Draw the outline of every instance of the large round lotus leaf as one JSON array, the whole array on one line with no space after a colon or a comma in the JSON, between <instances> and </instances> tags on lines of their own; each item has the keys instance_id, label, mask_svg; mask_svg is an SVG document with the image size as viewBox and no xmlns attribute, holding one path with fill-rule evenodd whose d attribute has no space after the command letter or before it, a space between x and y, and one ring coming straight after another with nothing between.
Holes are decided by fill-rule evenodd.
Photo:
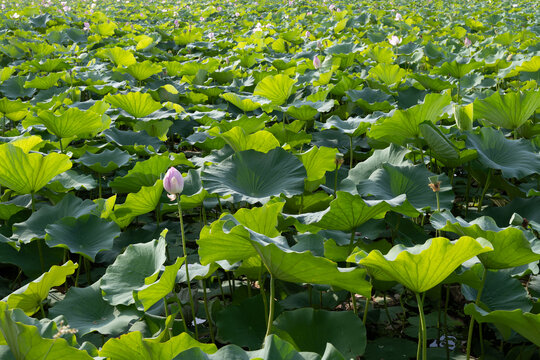
<instances>
[{"instance_id":1,"label":"large round lotus leaf","mask_svg":"<svg viewBox=\"0 0 540 360\"><path fill-rule=\"evenodd\" d=\"M4 302L0 302L0 327L5 337L5 341L9 347L12 357L7 356L7 359L42 359L46 357L53 359L92 360L93 358L85 351L71 346L64 338L53 339L41 337L39 328L33 325L28 325L13 319L15 314L13 310L8 309L8 305Z\"/></svg>"},{"instance_id":2,"label":"large round lotus leaf","mask_svg":"<svg viewBox=\"0 0 540 360\"><path fill-rule=\"evenodd\" d=\"M452 232L462 236L470 236L476 238L481 237L487 239L493 245L494 251L483 254L478 256L481 261L487 268L496 269L510 268L528 264L540 260L540 241L536 239L529 241L522 230L516 227L499 228L491 217L481 217L469 222L462 219L460 217L456 218L449 212L435 212L430 219L431 223L435 229Z\"/></svg>"},{"instance_id":3,"label":"large round lotus leaf","mask_svg":"<svg viewBox=\"0 0 540 360\"><path fill-rule=\"evenodd\" d=\"M467 136L467 146L477 150L479 161L488 168L498 169L502 171L503 176L509 178L516 178L520 179L526 176L540 172L540 156L531 144L531 142L523 139L517 140L510 140L506 139L501 131L491 128L480 128L480 134L469 133Z\"/></svg>"},{"instance_id":4,"label":"large round lotus leaf","mask_svg":"<svg viewBox=\"0 0 540 360\"><path fill-rule=\"evenodd\" d=\"M49 315L52 317L63 315L71 328L78 329L78 335L83 336L91 332L96 331L102 334L107 335L118 336L125 332L129 324L139 318L140 314L134 308L119 308L111 305L103 299L100 287L98 281L91 286L84 288L71 287L68 291L65 298L49 310Z\"/></svg>"},{"instance_id":5,"label":"large round lotus leaf","mask_svg":"<svg viewBox=\"0 0 540 360\"><path fill-rule=\"evenodd\" d=\"M524 312L520 309L516 309L512 311L499 310L490 312L484 310L474 304L469 304L465 306L465 314L473 316L475 320L481 323L494 323L507 340L511 334L511 329L517 332L538 346L540 346L540 337L537 335L540 334L540 314L535 314Z\"/></svg>"},{"instance_id":6,"label":"large round lotus leaf","mask_svg":"<svg viewBox=\"0 0 540 360\"><path fill-rule=\"evenodd\" d=\"M37 279L20 288L7 297L7 304L12 308L18 308L23 310L29 317L38 311L43 300L46 299L51 288L62 285L66 281L66 277L74 273L78 266L70 260L61 266L52 266L49 271L44 273Z\"/></svg>"},{"instance_id":7,"label":"large round lotus leaf","mask_svg":"<svg viewBox=\"0 0 540 360\"><path fill-rule=\"evenodd\" d=\"M101 288L104 293L104 299L112 305L128 305L134 303L133 292L146 284L153 282L157 279L160 269L166 258L165 249L166 245L164 237L157 241L153 241L148 243L138 244L128 246L125 252L117 257L115 262L109 266L101 280Z\"/></svg>"},{"instance_id":8,"label":"large round lotus leaf","mask_svg":"<svg viewBox=\"0 0 540 360\"><path fill-rule=\"evenodd\" d=\"M49 224L45 230L47 234L45 239L48 246L53 247L57 246L66 248L72 253L80 254L94 262L98 252L112 249L113 245L113 240L121 234L120 229L116 223L105 220L93 215L85 215L78 218L70 217L66 217L53 224Z\"/></svg>"},{"instance_id":9,"label":"large round lotus leaf","mask_svg":"<svg viewBox=\"0 0 540 360\"><path fill-rule=\"evenodd\" d=\"M304 179L306 175L306 171L300 160L281 148L276 148L265 154L252 150L243 151L235 154L218 164L211 166L202 173L202 180L205 188L211 193L216 193L222 196L232 195L235 201L244 201L252 203L269 201L270 197L282 194L289 196L303 193L304 187Z\"/></svg>"},{"instance_id":10,"label":"large round lotus leaf","mask_svg":"<svg viewBox=\"0 0 540 360\"><path fill-rule=\"evenodd\" d=\"M489 97L481 100L477 99L474 103L474 119L484 119L495 125L508 129L515 129L523 124L533 115L540 105L540 91L527 91L524 93L514 92L510 92L501 96L497 91Z\"/></svg>"},{"instance_id":11,"label":"large round lotus leaf","mask_svg":"<svg viewBox=\"0 0 540 360\"><path fill-rule=\"evenodd\" d=\"M149 93L131 92L126 94L108 95L103 99L108 102L116 108L120 108L136 118L141 118L149 115L162 107L161 103L154 101Z\"/></svg>"},{"instance_id":12,"label":"large round lotus leaf","mask_svg":"<svg viewBox=\"0 0 540 360\"><path fill-rule=\"evenodd\" d=\"M273 105L281 105L286 102L286 101L293 92L293 86L296 82L296 81L283 74L279 74L274 76L270 75L261 80L257 85L254 90L253 95L257 96L261 96L267 99L271 100Z\"/></svg>"},{"instance_id":13,"label":"large round lotus leaf","mask_svg":"<svg viewBox=\"0 0 540 360\"><path fill-rule=\"evenodd\" d=\"M363 354L366 346L366 329L361 319L352 312L334 312L322 310L315 310L311 308L304 308L296 310L282 313L274 322L274 326L280 330L286 332L299 350L304 351L309 351L323 354L327 343L331 343L334 346L347 358L355 358Z\"/></svg>"},{"instance_id":14,"label":"large round lotus leaf","mask_svg":"<svg viewBox=\"0 0 540 360\"><path fill-rule=\"evenodd\" d=\"M378 250L371 251L368 256L360 260L360 264L365 266L376 279L387 281L396 281L413 291L419 293L429 290L441 282L455 270L462 263L476 255L493 250L490 243L481 238L475 239L465 236L454 242L442 237L430 239L425 244L407 248L401 245L396 245L385 256Z\"/></svg>"},{"instance_id":15,"label":"large round lotus leaf","mask_svg":"<svg viewBox=\"0 0 540 360\"><path fill-rule=\"evenodd\" d=\"M20 148L8 143L0 146L0 176L0 185L8 187L18 193L25 194L36 192L46 185L49 181L57 175L71 168L72 164L67 155L55 153L51 153L45 156L37 153L26 153Z\"/></svg>"},{"instance_id":16,"label":"large round lotus leaf","mask_svg":"<svg viewBox=\"0 0 540 360\"><path fill-rule=\"evenodd\" d=\"M77 161L82 164L99 173L107 173L111 172L124 165L131 159L131 155L127 152L121 150L117 148L113 150L105 150L98 154L94 154L87 152L82 156Z\"/></svg>"},{"instance_id":17,"label":"large round lotus leaf","mask_svg":"<svg viewBox=\"0 0 540 360\"><path fill-rule=\"evenodd\" d=\"M197 341L185 332L171 338L165 342L159 342L152 339L144 339L140 331L134 331L117 338L109 339L99 351L99 355L114 360L170 360L174 358L183 351L196 347L200 348L207 353L213 353L218 350L214 344L204 344Z\"/></svg>"},{"instance_id":18,"label":"large round lotus leaf","mask_svg":"<svg viewBox=\"0 0 540 360\"><path fill-rule=\"evenodd\" d=\"M246 299L239 303L230 305L220 311L215 315L215 319L217 330L217 337L226 343L231 343L239 346L246 347L251 350L259 349L264 340L266 328L266 323L264 303L260 294L256 296ZM276 303L275 317L281 313L281 307Z\"/></svg>"},{"instance_id":19,"label":"large round lotus leaf","mask_svg":"<svg viewBox=\"0 0 540 360\"><path fill-rule=\"evenodd\" d=\"M50 205L44 205L35 212L24 222L14 224L14 231L13 238L17 239L21 242L28 243L36 238L43 239L46 234L45 229L48 224L52 224L61 219L68 216L76 218L94 211L98 207L95 203L88 199L83 201L83 200L70 193L54 206Z\"/></svg>"},{"instance_id":20,"label":"large round lotus leaf","mask_svg":"<svg viewBox=\"0 0 540 360\"><path fill-rule=\"evenodd\" d=\"M368 179L360 181L357 187L358 193L363 196L372 196L373 199L384 200L397 207L396 211L412 216L417 215L416 211L422 211L425 209L437 210L436 194L429 187L429 177L435 176L422 165L412 166L396 166L389 164L384 164L381 169L374 171ZM441 209L451 209L454 196L447 177L444 175L439 177L441 181L441 187L439 193L439 204ZM407 196L405 202L402 196L404 194Z\"/></svg>"}]
</instances>

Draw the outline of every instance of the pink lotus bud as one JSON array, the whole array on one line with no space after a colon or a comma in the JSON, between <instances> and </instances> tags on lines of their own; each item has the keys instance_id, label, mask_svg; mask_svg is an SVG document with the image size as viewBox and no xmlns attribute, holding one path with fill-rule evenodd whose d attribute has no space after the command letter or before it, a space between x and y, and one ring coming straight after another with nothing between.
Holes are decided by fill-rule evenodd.
<instances>
[{"instance_id":1,"label":"pink lotus bud","mask_svg":"<svg viewBox=\"0 0 540 360\"><path fill-rule=\"evenodd\" d=\"M180 194L182 192L184 185L184 180L182 175L176 168L172 167L168 169L163 180L163 186L165 190L169 193L168 197L172 200L176 199L176 194Z\"/></svg>"},{"instance_id":2,"label":"pink lotus bud","mask_svg":"<svg viewBox=\"0 0 540 360\"><path fill-rule=\"evenodd\" d=\"M464 45L467 47L471 46L472 45L472 41L467 37L465 37L464 41Z\"/></svg>"},{"instance_id":3,"label":"pink lotus bud","mask_svg":"<svg viewBox=\"0 0 540 360\"><path fill-rule=\"evenodd\" d=\"M90 31L90 24L88 22L84 22L84 25L83 30L86 31Z\"/></svg>"},{"instance_id":4,"label":"pink lotus bud","mask_svg":"<svg viewBox=\"0 0 540 360\"><path fill-rule=\"evenodd\" d=\"M396 46L400 44L401 44L402 41L403 40L395 35L391 35L393 36L389 39L389 43L393 46Z\"/></svg>"},{"instance_id":5,"label":"pink lotus bud","mask_svg":"<svg viewBox=\"0 0 540 360\"><path fill-rule=\"evenodd\" d=\"M179 27L179 20L176 19L174 22L174 24L176 28Z\"/></svg>"},{"instance_id":6,"label":"pink lotus bud","mask_svg":"<svg viewBox=\"0 0 540 360\"><path fill-rule=\"evenodd\" d=\"M307 38L309 38L311 34L309 31L306 31L305 36Z\"/></svg>"},{"instance_id":7,"label":"pink lotus bud","mask_svg":"<svg viewBox=\"0 0 540 360\"><path fill-rule=\"evenodd\" d=\"M401 21L403 19L401 14L400 13L396 13L395 17L395 21Z\"/></svg>"},{"instance_id":8,"label":"pink lotus bud","mask_svg":"<svg viewBox=\"0 0 540 360\"><path fill-rule=\"evenodd\" d=\"M322 49L323 45L321 40L317 40L317 47L320 51Z\"/></svg>"},{"instance_id":9,"label":"pink lotus bud","mask_svg":"<svg viewBox=\"0 0 540 360\"><path fill-rule=\"evenodd\" d=\"M315 69L319 69L321 66L321 62L317 55L313 58L313 65Z\"/></svg>"}]
</instances>

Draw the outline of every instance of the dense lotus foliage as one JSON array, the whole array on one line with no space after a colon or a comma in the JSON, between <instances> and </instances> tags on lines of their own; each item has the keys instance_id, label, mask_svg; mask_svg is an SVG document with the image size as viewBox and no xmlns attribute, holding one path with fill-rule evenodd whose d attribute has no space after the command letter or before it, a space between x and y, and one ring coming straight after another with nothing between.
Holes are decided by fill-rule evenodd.
<instances>
[{"instance_id":1,"label":"dense lotus foliage","mask_svg":"<svg viewBox=\"0 0 540 360\"><path fill-rule=\"evenodd\" d=\"M270 359L539 359L540 333L540 22L540 8L535 0L367 1L260 0L256 1L25 0L0 3L0 360L11 359Z\"/></svg>"}]
</instances>

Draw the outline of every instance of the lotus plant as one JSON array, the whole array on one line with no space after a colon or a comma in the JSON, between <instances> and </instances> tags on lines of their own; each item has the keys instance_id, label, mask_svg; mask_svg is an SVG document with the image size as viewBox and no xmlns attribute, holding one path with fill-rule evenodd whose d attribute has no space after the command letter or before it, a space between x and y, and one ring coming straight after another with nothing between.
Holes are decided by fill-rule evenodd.
<instances>
[{"instance_id":1,"label":"lotus plant","mask_svg":"<svg viewBox=\"0 0 540 360\"><path fill-rule=\"evenodd\" d=\"M392 46L396 46L400 44L401 44L402 40L403 39L395 35L392 35L390 39L388 40L389 42Z\"/></svg>"},{"instance_id":2,"label":"lotus plant","mask_svg":"<svg viewBox=\"0 0 540 360\"><path fill-rule=\"evenodd\" d=\"M168 192L168 196L171 201L177 200L178 211L179 215L181 235L183 253L186 260L185 265L190 305L193 316L195 320L195 308L191 288L189 272L189 266L187 260L187 254L183 220L181 202L177 196L183 191L184 185L184 179L181 173L175 168L171 166L166 173L163 182L164 189ZM194 320L195 334L196 339L198 339L198 335L197 322Z\"/></svg>"},{"instance_id":3,"label":"lotus plant","mask_svg":"<svg viewBox=\"0 0 540 360\"><path fill-rule=\"evenodd\" d=\"M315 69L319 69L321 66L321 62L318 56L315 56L313 59L313 65Z\"/></svg>"}]
</instances>

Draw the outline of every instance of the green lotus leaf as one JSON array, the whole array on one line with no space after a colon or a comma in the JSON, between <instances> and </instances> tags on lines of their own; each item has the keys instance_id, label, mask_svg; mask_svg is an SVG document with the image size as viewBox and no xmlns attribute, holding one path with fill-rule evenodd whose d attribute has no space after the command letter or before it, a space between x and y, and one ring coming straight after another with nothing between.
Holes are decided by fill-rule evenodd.
<instances>
[{"instance_id":1,"label":"green lotus leaf","mask_svg":"<svg viewBox=\"0 0 540 360\"><path fill-rule=\"evenodd\" d=\"M416 73L412 73L407 76L419 82L424 88L432 90L437 92L456 87L453 84L438 77L425 74Z\"/></svg>"},{"instance_id":2,"label":"green lotus leaf","mask_svg":"<svg viewBox=\"0 0 540 360\"><path fill-rule=\"evenodd\" d=\"M540 91L517 92L510 92L502 95L497 91L491 96L481 100L477 99L474 103L474 119L483 119L497 126L507 129L515 129L524 124L535 112L540 106Z\"/></svg>"},{"instance_id":3,"label":"green lotus leaf","mask_svg":"<svg viewBox=\"0 0 540 360\"><path fill-rule=\"evenodd\" d=\"M23 195L17 196L10 200L2 201L0 204L0 220L7 220L17 213L31 206L31 196L27 194L28 195Z\"/></svg>"},{"instance_id":4,"label":"green lotus leaf","mask_svg":"<svg viewBox=\"0 0 540 360\"><path fill-rule=\"evenodd\" d=\"M237 219L240 224L260 234L273 238L282 235L277 229L278 223L278 216L282 211L284 204L283 202L277 202L275 203L269 203L265 204L261 207L256 207L249 209L243 208L237 211L234 215L235 219Z\"/></svg>"},{"instance_id":5,"label":"green lotus leaf","mask_svg":"<svg viewBox=\"0 0 540 360\"><path fill-rule=\"evenodd\" d=\"M24 222L14 224L13 237L23 243L29 243L35 239L44 239L46 234L45 229L47 225L54 223L68 216L76 218L92 212L97 208L95 203L88 199L84 201L70 193L65 196L55 205L44 205L35 212Z\"/></svg>"},{"instance_id":6,"label":"green lotus leaf","mask_svg":"<svg viewBox=\"0 0 540 360\"><path fill-rule=\"evenodd\" d=\"M466 141L467 146L476 149L478 153L478 160L484 165L489 168L501 170L504 177L509 178L516 178L520 179L526 176L540 172L540 155L533 147L530 142L524 139L516 140L510 140L505 138L502 132L492 128L484 127L480 129L480 134L468 133Z\"/></svg>"},{"instance_id":7,"label":"green lotus leaf","mask_svg":"<svg viewBox=\"0 0 540 360\"><path fill-rule=\"evenodd\" d=\"M333 108L335 103L332 99L327 101L319 101L315 102L307 101L296 101L291 104L284 109L286 113L299 120L305 121L309 121L314 119L318 113L322 113L329 112Z\"/></svg>"},{"instance_id":8,"label":"green lotus leaf","mask_svg":"<svg viewBox=\"0 0 540 360\"><path fill-rule=\"evenodd\" d=\"M456 218L447 211L442 213L438 212L433 213L430 219L432 225L439 230L452 232L462 236L468 236L476 238L481 237L487 239L493 246L494 251L477 256L487 268L494 269L500 269L516 267L540 260L540 241L527 239L523 231L515 227L499 228L491 217L481 217L469 222L460 218Z\"/></svg>"},{"instance_id":9,"label":"green lotus leaf","mask_svg":"<svg viewBox=\"0 0 540 360\"><path fill-rule=\"evenodd\" d=\"M3 82L0 86L0 90L5 97L15 100L19 98L32 97L35 93L37 89L29 88L24 88L24 83L25 85L26 78L22 76L14 76Z\"/></svg>"},{"instance_id":10,"label":"green lotus leaf","mask_svg":"<svg viewBox=\"0 0 540 360\"><path fill-rule=\"evenodd\" d=\"M231 93L225 93L218 95L222 98L231 103L242 111L247 112L253 111L259 108L264 105L271 103L271 100L267 100L267 99L248 96L244 96L239 94Z\"/></svg>"},{"instance_id":11,"label":"green lotus leaf","mask_svg":"<svg viewBox=\"0 0 540 360\"><path fill-rule=\"evenodd\" d=\"M458 128L463 131L468 131L472 130L473 126L473 118L474 110L473 112L474 103L471 103L465 106L457 105L454 106L454 115Z\"/></svg>"},{"instance_id":12,"label":"green lotus leaf","mask_svg":"<svg viewBox=\"0 0 540 360\"><path fill-rule=\"evenodd\" d=\"M106 149L100 153L96 154L91 153L87 152L76 161L82 164L96 172L103 174L104 173L109 173L117 169L122 166L126 165L132 158L130 154L117 148L113 150Z\"/></svg>"},{"instance_id":13,"label":"green lotus leaf","mask_svg":"<svg viewBox=\"0 0 540 360\"><path fill-rule=\"evenodd\" d=\"M49 73L57 71L67 70L72 67L66 61L66 59L58 58L51 58L49 59L45 59L43 60L39 59L35 59L28 63L30 66L39 72L45 72Z\"/></svg>"},{"instance_id":14,"label":"green lotus leaf","mask_svg":"<svg viewBox=\"0 0 540 360\"><path fill-rule=\"evenodd\" d=\"M78 266L70 260L61 266L52 266L49 271L44 273L38 278L12 293L7 298L7 303L9 307L22 309L28 316L35 314L40 308L42 301L48 297L50 289L53 287L61 285L66 281L66 277L74 273Z\"/></svg>"},{"instance_id":15,"label":"green lotus leaf","mask_svg":"<svg viewBox=\"0 0 540 360\"><path fill-rule=\"evenodd\" d=\"M113 36L115 32L115 31L118 27L115 22L109 21L106 22L94 24L91 26L91 30L97 34L98 34L104 37ZM118 48L113 48L116 49Z\"/></svg>"},{"instance_id":16,"label":"green lotus leaf","mask_svg":"<svg viewBox=\"0 0 540 360\"><path fill-rule=\"evenodd\" d=\"M78 335L82 336L95 331L105 335L118 336L124 333L127 329L129 324L137 320L140 316L139 312L131 308L115 307L111 305L103 299L99 281L85 288L71 287L63 300L57 303L49 311L50 316L64 316L70 327L78 330Z\"/></svg>"},{"instance_id":17,"label":"green lotus leaf","mask_svg":"<svg viewBox=\"0 0 540 360\"><path fill-rule=\"evenodd\" d=\"M138 307L146 311L152 306L164 298L173 290L176 283L176 277L179 270L185 259L178 257L174 265L166 266L159 280L152 282L152 279L148 279L151 283L148 284L134 291L133 296ZM191 279L194 279L194 274L190 271ZM145 279L145 284L148 282Z\"/></svg>"},{"instance_id":18,"label":"green lotus leaf","mask_svg":"<svg viewBox=\"0 0 540 360\"><path fill-rule=\"evenodd\" d=\"M171 167L181 165L185 165L192 166L193 164L187 160L184 153L174 154L165 153L153 156L148 159L136 163L134 167L123 177L117 177L108 184L114 192L121 193L136 192L140 190L142 186L151 186Z\"/></svg>"},{"instance_id":19,"label":"green lotus leaf","mask_svg":"<svg viewBox=\"0 0 540 360\"><path fill-rule=\"evenodd\" d=\"M48 357L56 359L91 360L94 359L86 351L77 349L73 347L63 338L54 339L44 338L40 335L40 331L35 325L28 325L13 319L15 315L14 310L8 308L8 304L4 302L0 302L0 327L14 359L21 359L34 360L43 359Z\"/></svg>"},{"instance_id":20,"label":"green lotus leaf","mask_svg":"<svg viewBox=\"0 0 540 360\"><path fill-rule=\"evenodd\" d=\"M236 152L247 150L254 150L259 152L266 153L271 150L280 146L280 144L273 134L265 130L261 130L248 135L239 125L219 135L229 144Z\"/></svg>"},{"instance_id":21,"label":"green lotus leaf","mask_svg":"<svg viewBox=\"0 0 540 360\"><path fill-rule=\"evenodd\" d=\"M293 88L296 81L283 74L275 75L276 76L271 75L264 78L258 83L254 90L253 95L257 96L261 96L265 98L271 100L272 105L281 105L286 102L289 97L293 94Z\"/></svg>"},{"instance_id":22,"label":"green lotus leaf","mask_svg":"<svg viewBox=\"0 0 540 360\"><path fill-rule=\"evenodd\" d=\"M135 64L136 60L134 56L130 51L117 47L113 48L109 48L98 50L97 56L104 58L106 58L115 63L116 66L129 66Z\"/></svg>"},{"instance_id":23,"label":"green lotus leaf","mask_svg":"<svg viewBox=\"0 0 540 360\"><path fill-rule=\"evenodd\" d=\"M454 160L459 159L459 151L457 147L445 136L439 128L430 121L426 121L419 125L420 131L424 139L437 158L444 159Z\"/></svg>"},{"instance_id":24,"label":"green lotus leaf","mask_svg":"<svg viewBox=\"0 0 540 360\"><path fill-rule=\"evenodd\" d=\"M393 97L380 90L376 90L369 88L365 88L361 90L348 90L346 93L350 100L367 112L381 111L386 112L391 110L395 107L391 104L394 100Z\"/></svg>"},{"instance_id":25,"label":"green lotus leaf","mask_svg":"<svg viewBox=\"0 0 540 360\"><path fill-rule=\"evenodd\" d=\"M265 153L250 150L238 152L217 165L209 166L202 174L202 179L205 189L211 193L216 193L222 196L231 195L238 201L246 201L252 204L258 202L264 203L272 197L282 194L289 196L302 193L304 189L304 179L306 175L306 171L301 162L295 157L281 148L276 148Z\"/></svg>"},{"instance_id":26,"label":"green lotus leaf","mask_svg":"<svg viewBox=\"0 0 540 360\"><path fill-rule=\"evenodd\" d=\"M200 169L196 170L190 169L187 175L184 179L184 188L179 198L182 208L187 210L193 208L202 206L205 199L209 197L208 192L203 188L201 179L200 178Z\"/></svg>"},{"instance_id":27,"label":"green lotus leaf","mask_svg":"<svg viewBox=\"0 0 540 360\"><path fill-rule=\"evenodd\" d=\"M413 166L409 165L396 166L389 164L384 164L381 169L375 170L367 180L361 180L357 186L358 193L363 196L370 196L374 199L379 200L383 200L396 207L395 211L414 217L425 209L436 210L437 206L436 194L429 187L429 177L436 176L428 170L422 165ZM446 175L440 175L438 179L442 182L439 194L439 205L441 209L451 209L454 198L452 188ZM406 199L402 197L406 194Z\"/></svg>"},{"instance_id":28,"label":"green lotus leaf","mask_svg":"<svg viewBox=\"0 0 540 360\"><path fill-rule=\"evenodd\" d=\"M337 129L346 134L350 136L355 137L359 136L365 133L369 127L379 119L381 118L382 114L377 112L373 114L364 118L360 117L350 117L346 120L342 120L338 116L334 115L328 118L321 128L325 129Z\"/></svg>"},{"instance_id":29,"label":"green lotus leaf","mask_svg":"<svg viewBox=\"0 0 540 360\"><path fill-rule=\"evenodd\" d=\"M142 62L129 65L127 68L123 68L117 69L117 71L124 72L129 74L135 78L136 80L141 81L146 79L162 71L162 66L154 63L148 60Z\"/></svg>"},{"instance_id":30,"label":"green lotus leaf","mask_svg":"<svg viewBox=\"0 0 540 360\"><path fill-rule=\"evenodd\" d=\"M95 189L97 185L97 181L90 175L82 174L72 169L64 172L54 177L47 185L47 189L60 193L61 192L67 192L70 190L74 189L78 190L82 189L89 190Z\"/></svg>"},{"instance_id":31,"label":"green lotus leaf","mask_svg":"<svg viewBox=\"0 0 540 360\"><path fill-rule=\"evenodd\" d=\"M215 319L217 330L217 337L224 342L233 344L251 349L258 349L263 344L266 328L266 323L264 305L261 294L256 296L246 299L237 304L233 304L221 310L215 315ZM276 317L281 312L281 308L277 302L276 311Z\"/></svg>"},{"instance_id":32,"label":"green lotus leaf","mask_svg":"<svg viewBox=\"0 0 540 360\"><path fill-rule=\"evenodd\" d=\"M466 305L464 310L465 314L472 316L480 323L493 323L501 332L506 340L511 336L511 330L515 331L535 344L535 345L540 346L540 339L538 335L540 332L540 314L535 314L524 312L520 309L516 309L512 311L499 310L488 312L473 304Z\"/></svg>"},{"instance_id":33,"label":"green lotus leaf","mask_svg":"<svg viewBox=\"0 0 540 360\"><path fill-rule=\"evenodd\" d=\"M45 90L57 85L58 81L65 75L62 73L52 73L42 77L36 77L30 81L26 81L24 85L25 88L33 88L38 89Z\"/></svg>"},{"instance_id":34,"label":"green lotus leaf","mask_svg":"<svg viewBox=\"0 0 540 360\"><path fill-rule=\"evenodd\" d=\"M18 121L23 119L28 113L28 105L20 100L16 100L12 101L5 97L0 99L0 115L4 116L13 121Z\"/></svg>"},{"instance_id":35,"label":"green lotus leaf","mask_svg":"<svg viewBox=\"0 0 540 360\"><path fill-rule=\"evenodd\" d=\"M361 319L353 313L349 312L334 312L323 310L317 310L310 308L303 308L292 311L283 312L274 322L274 326L278 329L287 333L295 347L302 351L310 351L323 355L326 349L327 343L331 344L347 359L355 358L363 354L365 350L367 341L366 336L366 329Z\"/></svg>"},{"instance_id":36,"label":"green lotus leaf","mask_svg":"<svg viewBox=\"0 0 540 360\"><path fill-rule=\"evenodd\" d=\"M129 245L123 253L117 257L113 264L107 267L105 274L101 279L100 287L103 292L103 297L110 305L129 305L135 303L133 295L133 291L138 289L147 284L156 281L161 267L166 260L166 240L161 236L159 239L144 243Z\"/></svg>"},{"instance_id":37,"label":"green lotus leaf","mask_svg":"<svg viewBox=\"0 0 540 360\"><path fill-rule=\"evenodd\" d=\"M131 153L137 152L139 151L147 155L148 151L145 147L149 147L153 153L154 152L158 151L163 144L163 142L156 138L148 135L145 131L138 132L130 131L123 131L116 128L111 128L104 131L103 134L108 141L113 142L117 144Z\"/></svg>"},{"instance_id":38,"label":"green lotus leaf","mask_svg":"<svg viewBox=\"0 0 540 360\"><path fill-rule=\"evenodd\" d=\"M157 180L153 186L143 187L136 193L132 193L128 194L125 202L120 205L115 205L114 210L110 217L122 228L126 228L134 218L152 211L158 206L163 192L163 180Z\"/></svg>"},{"instance_id":39,"label":"green lotus leaf","mask_svg":"<svg viewBox=\"0 0 540 360\"><path fill-rule=\"evenodd\" d=\"M38 118L31 124L38 123L44 124L49 132L60 138L69 138L75 136L81 138L94 136L99 132L103 130L104 125L102 121L102 116L95 112L89 110L85 111L82 111L77 108L70 108L59 115L58 115L51 111L42 111L38 113Z\"/></svg>"},{"instance_id":40,"label":"green lotus leaf","mask_svg":"<svg viewBox=\"0 0 540 360\"><path fill-rule=\"evenodd\" d=\"M143 118L162 108L162 104L154 100L150 94L138 92L130 92L126 94L106 95L103 99L116 108L120 108L136 118Z\"/></svg>"},{"instance_id":41,"label":"green lotus leaf","mask_svg":"<svg viewBox=\"0 0 540 360\"><path fill-rule=\"evenodd\" d=\"M175 358L178 354L191 348L198 348L205 352L210 354L216 352L218 348L213 344L207 344L201 343L193 339L189 334L185 332L171 338L165 342L161 342L157 339L143 339L142 334L138 331L134 331L123 335L118 338L113 338L107 341L99 352L99 356L105 357L111 360L170 360Z\"/></svg>"},{"instance_id":42,"label":"green lotus leaf","mask_svg":"<svg viewBox=\"0 0 540 360\"><path fill-rule=\"evenodd\" d=\"M335 170L336 166L336 155L339 151L337 149L325 147L319 147L315 146L308 151L307 151L298 155L306 170L307 174L306 181L315 181L324 177L327 171Z\"/></svg>"},{"instance_id":43,"label":"green lotus leaf","mask_svg":"<svg viewBox=\"0 0 540 360\"><path fill-rule=\"evenodd\" d=\"M353 231L359 226L371 219L378 219L383 218L386 212L390 210L390 205L382 201L365 201L358 195L354 195L347 192L338 191L337 196L330 204L329 208L325 210L317 212L304 214L296 216L300 223L308 225L315 225L318 227L331 230L339 230L348 232Z\"/></svg>"},{"instance_id":44,"label":"green lotus leaf","mask_svg":"<svg viewBox=\"0 0 540 360\"><path fill-rule=\"evenodd\" d=\"M80 254L94 262L96 256L100 251L113 249L113 240L121 234L120 229L114 222L110 222L93 215L88 215L84 215L78 218L72 217L66 217L52 224L50 224L45 228L46 234L45 241L49 247L60 247L68 249L72 253Z\"/></svg>"},{"instance_id":45,"label":"green lotus leaf","mask_svg":"<svg viewBox=\"0 0 540 360\"><path fill-rule=\"evenodd\" d=\"M434 74L447 75L460 79L472 71L480 68L484 66L484 62L471 61L465 62L465 59L460 59L450 62L445 62L437 68L432 71Z\"/></svg>"},{"instance_id":46,"label":"green lotus leaf","mask_svg":"<svg viewBox=\"0 0 540 360\"><path fill-rule=\"evenodd\" d=\"M0 185L5 186L21 194L35 193L47 184L53 178L57 175L71 168L72 164L68 156L63 154L53 153L44 156L38 153L26 153L20 148L9 143L0 145L0 156L3 160L0 164Z\"/></svg>"},{"instance_id":47,"label":"green lotus leaf","mask_svg":"<svg viewBox=\"0 0 540 360\"><path fill-rule=\"evenodd\" d=\"M412 140L421 136L419 125L425 121L430 121L435 123L445 107L449 105L451 101L450 93L442 94L427 94L423 103L414 106L405 110L396 110L391 117L386 118L380 123L373 126L368 133L368 136L378 140L381 140L399 145L402 145Z\"/></svg>"},{"instance_id":48,"label":"green lotus leaf","mask_svg":"<svg viewBox=\"0 0 540 360\"><path fill-rule=\"evenodd\" d=\"M494 250L488 242L482 238L476 239L465 236L453 242L443 237L429 239L425 244L407 248L401 245L396 245L385 256L378 250L371 251L368 256L360 260L359 264L365 266L375 278L385 281L396 281L413 291L419 293L429 290L439 284L447 277L460 265L467 260L477 255Z\"/></svg>"},{"instance_id":49,"label":"green lotus leaf","mask_svg":"<svg viewBox=\"0 0 540 360\"><path fill-rule=\"evenodd\" d=\"M407 70L403 69L398 65L394 64L386 64L382 63L377 65L369 70L369 76L379 81L389 87L395 86L402 82L407 75Z\"/></svg>"}]
</instances>

